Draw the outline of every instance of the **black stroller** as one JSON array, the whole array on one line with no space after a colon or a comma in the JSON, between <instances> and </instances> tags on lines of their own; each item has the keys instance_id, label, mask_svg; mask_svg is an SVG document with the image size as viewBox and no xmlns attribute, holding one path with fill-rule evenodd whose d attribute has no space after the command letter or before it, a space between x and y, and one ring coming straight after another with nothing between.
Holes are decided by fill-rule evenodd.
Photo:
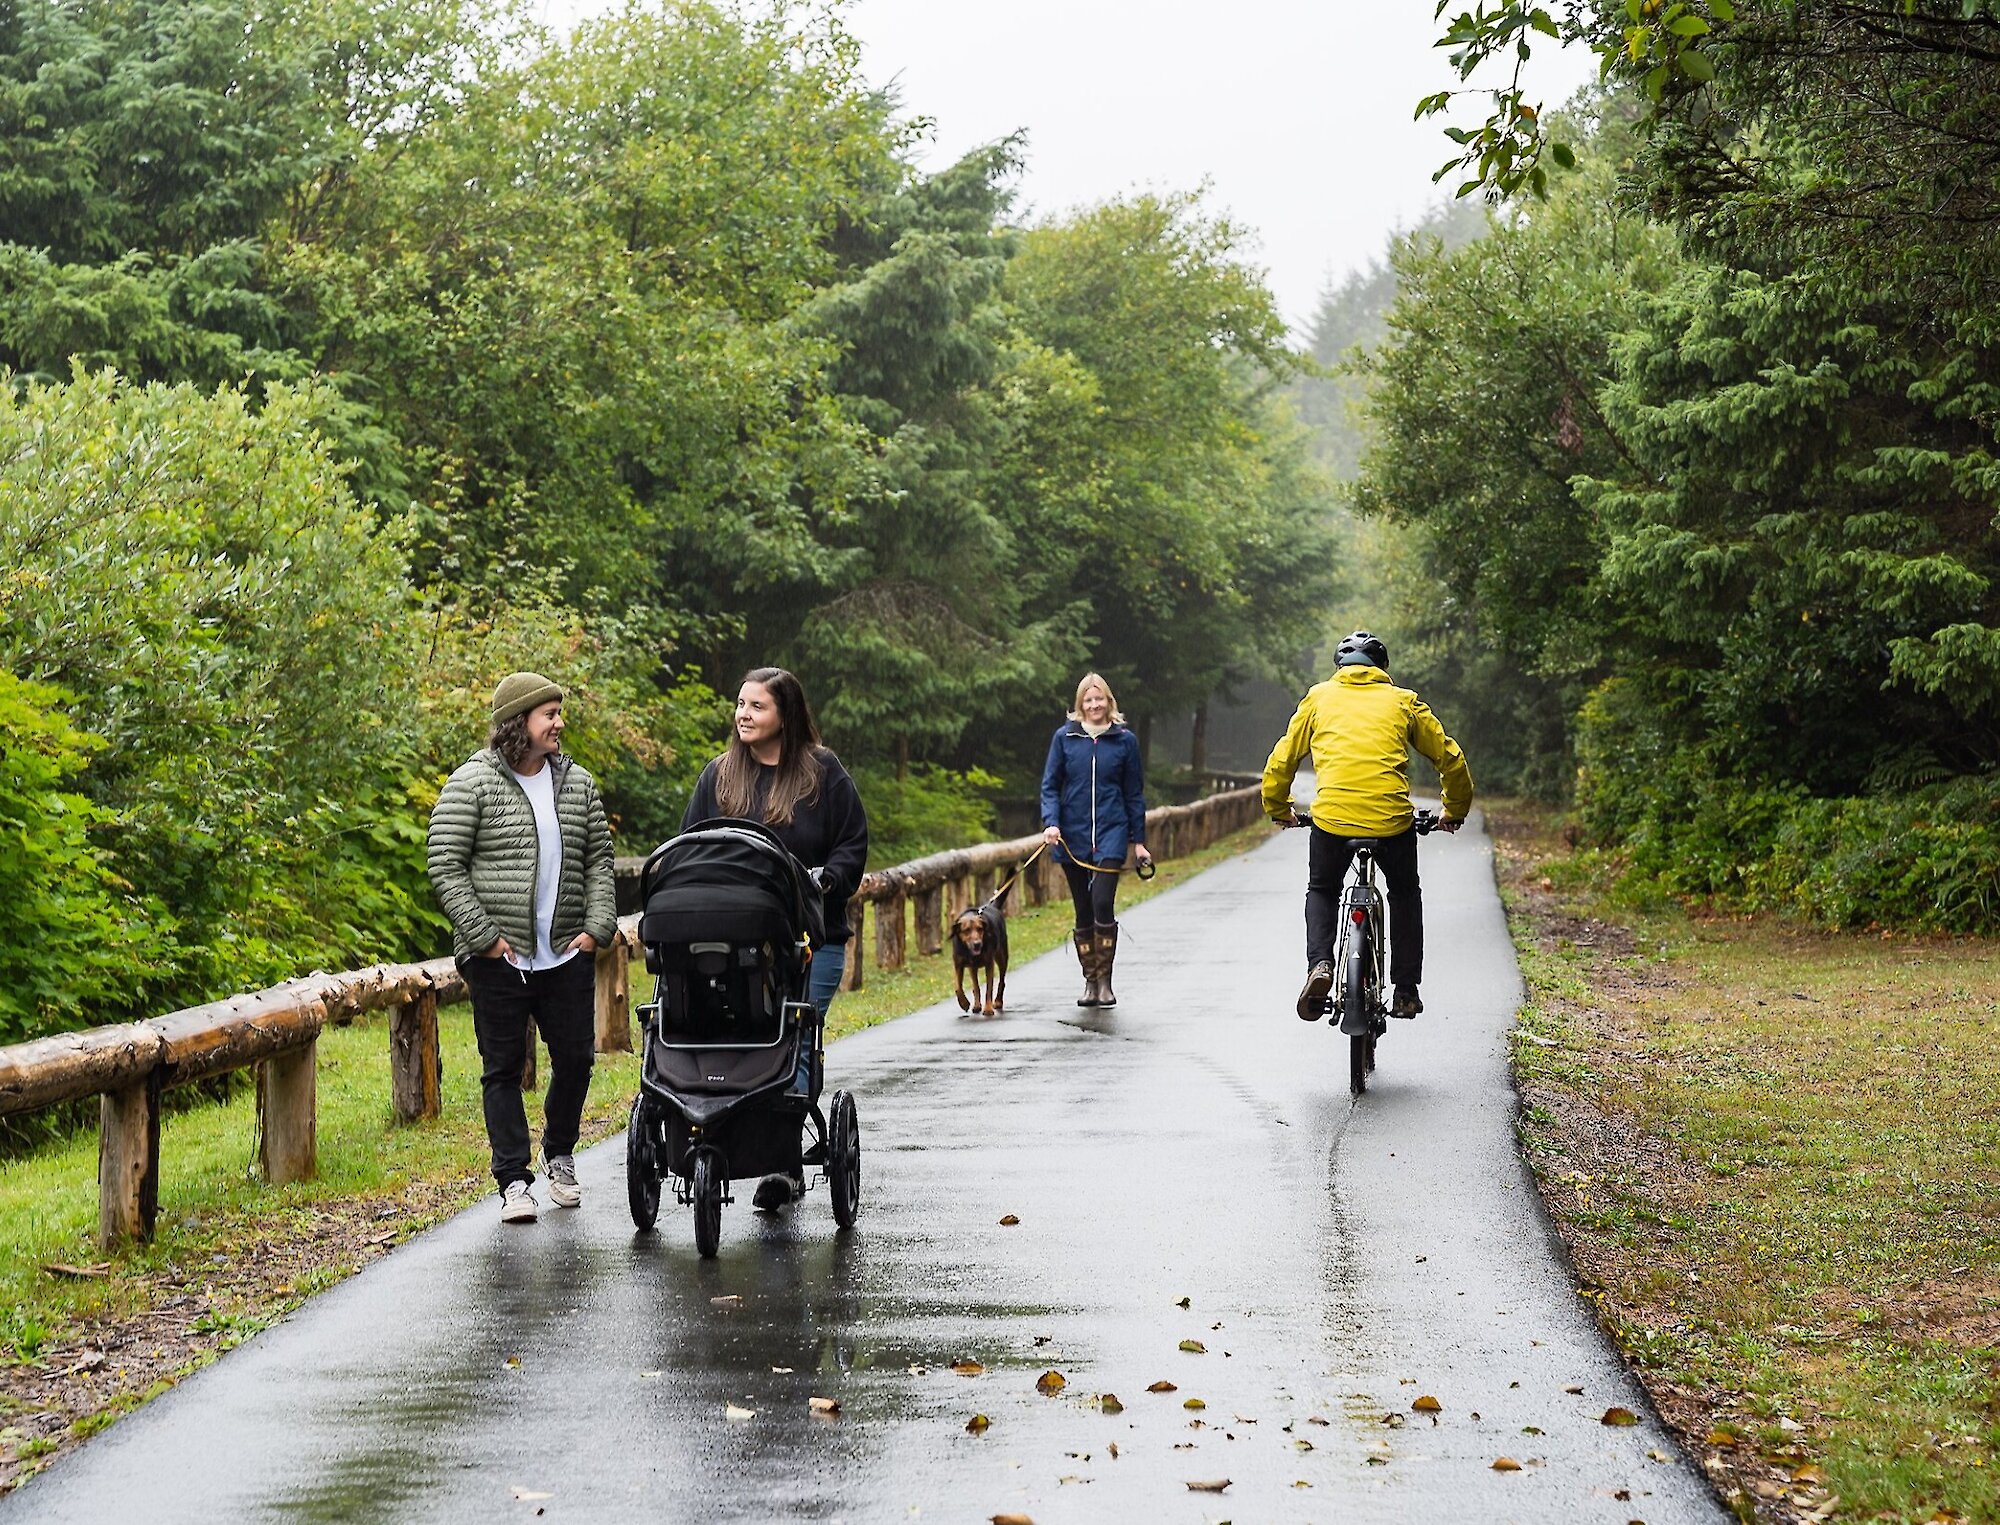
<instances>
[{"instance_id":1,"label":"black stroller","mask_svg":"<svg viewBox=\"0 0 2000 1525\"><path fill-rule=\"evenodd\" d=\"M819 1014L807 997L811 950L822 938L820 897L807 872L761 823L718 818L700 823L654 850L642 869L639 936L647 969L657 976L654 1000L638 1008L643 1032L641 1088L631 1107L626 1178L632 1217L641 1230L656 1223L663 1179L673 1176L677 1199L693 1206L696 1247L704 1259L718 1252L721 1210L732 1180L783 1174L802 1179L808 1165L825 1171L837 1224L851 1227L859 1211L859 1126L852 1095L837 1090L822 1112L823 1033Z\"/></svg>"}]
</instances>

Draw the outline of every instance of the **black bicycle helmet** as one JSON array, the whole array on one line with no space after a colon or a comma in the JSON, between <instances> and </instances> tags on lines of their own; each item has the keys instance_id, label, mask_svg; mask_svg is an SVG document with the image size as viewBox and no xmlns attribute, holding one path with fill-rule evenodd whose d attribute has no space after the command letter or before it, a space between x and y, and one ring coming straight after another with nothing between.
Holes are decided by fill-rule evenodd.
<instances>
[{"instance_id":1,"label":"black bicycle helmet","mask_svg":"<svg viewBox=\"0 0 2000 1525\"><path fill-rule=\"evenodd\" d=\"M1337 649L1336 666L1372 665L1387 672L1389 664L1388 654L1385 643L1365 630L1356 630L1341 641Z\"/></svg>"}]
</instances>

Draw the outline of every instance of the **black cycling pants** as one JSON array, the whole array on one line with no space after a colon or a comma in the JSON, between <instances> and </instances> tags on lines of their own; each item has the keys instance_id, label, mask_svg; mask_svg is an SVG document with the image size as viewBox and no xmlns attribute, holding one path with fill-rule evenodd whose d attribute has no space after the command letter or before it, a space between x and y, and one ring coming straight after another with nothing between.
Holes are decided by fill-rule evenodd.
<instances>
[{"instance_id":1,"label":"black cycling pants","mask_svg":"<svg viewBox=\"0 0 2000 1525\"><path fill-rule=\"evenodd\" d=\"M1074 902L1076 930L1084 930L1094 925L1109 925L1115 921L1115 897L1119 879L1118 872L1094 872L1080 865L1065 852L1060 862ZM1115 870L1123 864L1107 861L1098 867Z\"/></svg>"},{"instance_id":2,"label":"black cycling pants","mask_svg":"<svg viewBox=\"0 0 2000 1525\"><path fill-rule=\"evenodd\" d=\"M1376 839L1375 857L1379 877L1386 888L1390 950L1390 980L1393 985L1419 985L1423 967L1423 918L1415 825L1397 835ZM1354 856L1354 838L1335 835L1315 825L1310 828L1309 874L1305 900L1307 966L1334 959L1338 939L1343 881Z\"/></svg>"}]
</instances>

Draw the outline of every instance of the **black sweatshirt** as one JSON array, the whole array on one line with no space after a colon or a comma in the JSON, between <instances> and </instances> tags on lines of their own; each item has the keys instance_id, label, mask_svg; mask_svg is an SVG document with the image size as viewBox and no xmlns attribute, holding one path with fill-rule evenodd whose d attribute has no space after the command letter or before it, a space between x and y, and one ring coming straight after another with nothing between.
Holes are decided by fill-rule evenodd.
<instances>
[{"instance_id":1,"label":"black sweatshirt","mask_svg":"<svg viewBox=\"0 0 2000 1525\"><path fill-rule=\"evenodd\" d=\"M825 933L829 944L845 944L853 936L847 921L847 906L864 873L868 847L868 828L865 810L853 780L831 750L821 747L816 754L822 771L819 787L811 797L796 803L791 823L780 826L764 823L805 867L823 869ZM683 819L682 829L723 814L716 798L716 778L720 759L710 761L699 777ZM750 818L763 822L764 803L777 770L775 765L759 765Z\"/></svg>"}]
</instances>

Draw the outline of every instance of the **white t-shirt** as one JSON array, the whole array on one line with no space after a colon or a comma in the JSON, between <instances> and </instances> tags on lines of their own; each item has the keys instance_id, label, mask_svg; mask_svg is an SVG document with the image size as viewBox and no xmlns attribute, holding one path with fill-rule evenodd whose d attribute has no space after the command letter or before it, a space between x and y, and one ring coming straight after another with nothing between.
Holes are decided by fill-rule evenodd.
<instances>
[{"instance_id":1,"label":"white t-shirt","mask_svg":"<svg viewBox=\"0 0 2000 1525\"><path fill-rule=\"evenodd\" d=\"M513 771L513 776L525 792L534 813L538 839L538 861L535 899L536 921L535 930L536 945L531 958L515 949L509 961L519 968L535 971L554 968L573 958L578 950L570 949L559 953L552 947L552 926L561 869L562 846L555 808L553 765L545 761L543 767L532 776Z\"/></svg>"}]
</instances>

